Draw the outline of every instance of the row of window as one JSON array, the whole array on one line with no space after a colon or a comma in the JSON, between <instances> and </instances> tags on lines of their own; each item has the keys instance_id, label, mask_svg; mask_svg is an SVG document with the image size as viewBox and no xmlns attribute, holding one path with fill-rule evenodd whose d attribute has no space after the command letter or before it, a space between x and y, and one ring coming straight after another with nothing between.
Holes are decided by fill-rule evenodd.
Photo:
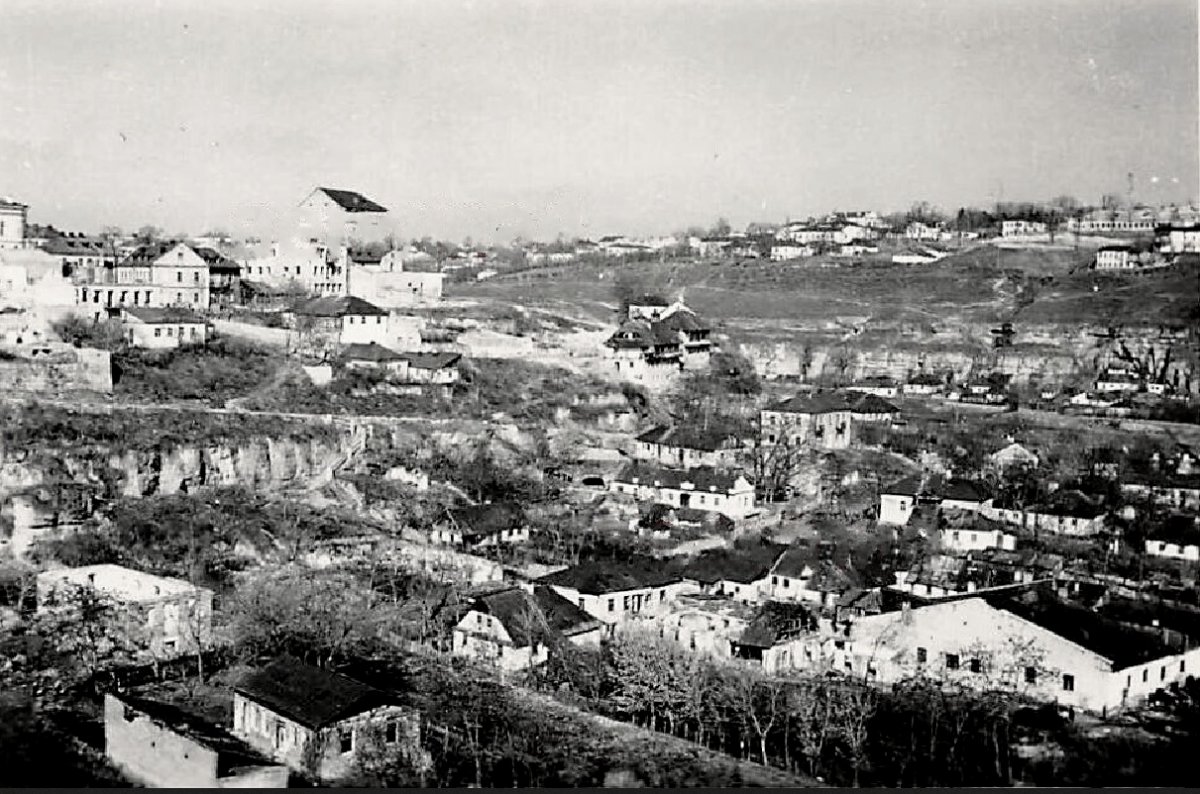
<instances>
[{"instance_id":1,"label":"row of window","mask_svg":"<svg viewBox=\"0 0 1200 794\"><path fill-rule=\"evenodd\" d=\"M358 324L365 324L369 323L370 318L365 316L357 316ZM356 320L356 316L347 316L347 323L351 325L355 324ZM383 316L375 316L375 321L378 326L383 323Z\"/></svg>"},{"instance_id":2,"label":"row of window","mask_svg":"<svg viewBox=\"0 0 1200 794\"><path fill-rule=\"evenodd\" d=\"M167 338L176 336L176 327L168 325L165 329ZM197 338L199 329L195 326L192 326L187 329L191 338ZM159 338L163 335L164 327L154 327L154 337ZM182 339L185 335L185 326L178 326L178 337Z\"/></svg>"}]
</instances>

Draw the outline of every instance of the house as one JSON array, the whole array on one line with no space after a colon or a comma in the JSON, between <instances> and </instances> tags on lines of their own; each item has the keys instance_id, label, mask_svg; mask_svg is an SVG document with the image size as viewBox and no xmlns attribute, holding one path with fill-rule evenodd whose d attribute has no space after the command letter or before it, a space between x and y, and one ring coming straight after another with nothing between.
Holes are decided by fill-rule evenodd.
<instances>
[{"instance_id":1,"label":"house","mask_svg":"<svg viewBox=\"0 0 1200 794\"><path fill-rule=\"evenodd\" d=\"M651 464L635 461L625 465L609 483L609 490L632 495L637 499L658 502L674 507L690 508L721 513L736 521L755 513L755 487L740 471L707 467L698 467L686 470L665 468Z\"/></svg>"},{"instance_id":2,"label":"house","mask_svg":"<svg viewBox=\"0 0 1200 794\"><path fill-rule=\"evenodd\" d=\"M388 209L356 191L323 187L317 187L300 203L295 213L293 233L297 240L315 242L330 250L372 243L383 243L394 230Z\"/></svg>"},{"instance_id":3,"label":"house","mask_svg":"<svg viewBox=\"0 0 1200 794\"><path fill-rule=\"evenodd\" d=\"M420 715L401 704L396 696L333 671L317 668L290 657L282 657L242 678L233 689L233 733L257 750L299 772L324 780L335 780L351 770L357 753L371 746L400 745L417 761L420 739Z\"/></svg>"},{"instance_id":4,"label":"house","mask_svg":"<svg viewBox=\"0 0 1200 794\"><path fill-rule=\"evenodd\" d=\"M990 465L1001 472L1013 469L1036 469L1041 461L1038 456L1019 443L1013 442L989 456Z\"/></svg>"},{"instance_id":5,"label":"house","mask_svg":"<svg viewBox=\"0 0 1200 794\"><path fill-rule=\"evenodd\" d=\"M156 576L110 563L49 570L38 574L36 582L38 612L69 610L92 593L117 609L115 616L139 650L156 659L170 658L205 648L212 642L212 614L213 592L180 579Z\"/></svg>"},{"instance_id":6,"label":"house","mask_svg":"<svg viewBox=\"0 0 1200 794\"><path fill-rule=\"evenodd\" d=\"M208 271L208 303L206 308L226 308L238 302L241 296L241 265L215 248L196 245L191 247L195 254L207 263Z\"/></svg>"},{"instance_id":7,"label":"house","mask_svg":"<svg viewBox=\"0 0 1200 794\"><path fill-rule=\"evenodd\" d=\"M1044 595L1035 600L967 598L858 618L839 632L840 648L815 635L799 636L789 657L798 669L847 671L886 686L918 674L972 688L1015 692L1025 696L1102 714L1140 704L1156 691L1185 678L1200 664L1200 651L1166 641L1159 630L1146 631L1108 619L1093 611Z\"/></svg>"},{"instance_id":8,"label":"house","mask_svg":"<svg viewBox=\"0 0 1200 794\"><path fill-rule=\"evenodd\" d=\"M805 603L816 609L833 609L846 594L861 588L856 574L848 568L838 565L833 558L834 549L831 545L823 543L816 548L794 547L787 549L771 568L767 596L770 601L785 603Z\"/></svg>"},{"instance_id":9,"label":"house","mask_svg":"<svg viewBox=\"0 0 1200 794\"><path fill-rule=\"evenodd\" d=\"M1002 237L1009 237L1043 235L1048 232L1047 224L1043 222L1010 219L1002 221L1001 226L1001 233Z\"/></svg>"},{"instance_id":10,"label":"house","mask_svg":"<svg viewBox=\"0 0 1200 794\"><path fill-rule=\"evenodd\" d=\"M467 612L453 629L453 651L458 654L491 661L504 671L527 670L544 662L549 658L550 648L566 642L579 647L599 647L605 625L549 586L536 584L530 593L519 587L512 587L476 597Z\"/></svg>"},{"instance_id":11,"label":"house","mask_svg":"<svg viewBox=\"0 0 1200 794\"><path fill-rule=\"evenodd\" d=\"M906 526L914 510L919 506L954 508L980 512L989 502L987 491L982 484L963 479L947 478L940 475L923 474L906 478L881 489L879 523Z\"/></svg>"},{"instance_id":12,"label":"house","mask_svg":"<svg viewBox=\"0 0 1200 794\"><path fill-rule=\"evenodd\" d=\"M919 373L910 377L904 385L903 390L904 394L927 395L937 394L945 387L946 381L945 377L930 373Z\"/></svg>"},{"instance_id":13,"label":"house","mask_svg":"<svg viewBox=\"0 0 1200 794\"><path fill-rule=\"evenodd\" d=\"M75 303L74 287L58 258L36 248L0 248L0 307L12 307L36 311L51 311L47 319L51 320L67 312Z\"/></svg>"},{"instance_id":14,"label":"house","mask_svg":"<svg viewBox=\"0 0 1200 794\"><path fill-rule=\"evenodd\" d=\"M732 657L759 665L769 674L789 669L791 665L789 644L797 638L816 631L818 627L818 620L810 606L800 603L783 603L770 601L760 606L744 631L732 643Z\"/></svg>"},{"instance_id":15,"label":"house","mask_svg":"<svg viewBox=\"0 0 1200 794\"><path fill-rule=\"evenodd\" d=\"M711 329L699 320L696 315L679 301L662 307L663 299L647 296L629 305L628 318L605 343L618 377L645 383L650 386L668 385L684 369L701 369L707 366L712 349Z\"/></svg>"},{"instance_id":16,"label":"house","mask_svg":"<svg viewBox=\"0 0 1200 794\"><path fill-rule=\"evenodd\" d=\"M151 282L154 288L152 292L156 304L162 306L188 307L203 311L209 309L211 296L211 277L209 261L196 250L181 241L170 247L151 263ZM118 300L118 305L123 305L122 301Z\"/></svg>"},{"instance_id":17,"label":"house","mask_svg":"<svg viewBox=\"0 0 1200 794\"><path fill-rule=\"evenodd\" d=\"M1140 472L1126 475L1120 485L1122 492L1138 498L1149 499L1160 505L1177 509L1200 510L1200 473L1181 474L1169 471L1161 472Z\"/></svg>"},{"instance_id":18,"label":"house","mask_svg":"<svg viewBox=\"0 0 1200 794\"><path fill-rule=\"evenodd\" d=\"M375 342L365 344L359 343L347 345L340 354L339 361L346 370L363 370L384 372L388 379L399 382L407 382L409 378L409 360L405 354L396 352Z\"/></svg>"},{"instance_id":19,"label":"house","mask_svg":"<svg viewBox=\"0 0 1200 794\"><path fill-rule=\"evenodd\" d=\"M1137 392L1141 380L1129 369L1121 367L1106 367L1097 377L1095 387L1097 391L1106 394L1117 392Z\"/></svg>"},{"instance_id":20,"label":"house","mask_svg":"<svg viewBox=\"0 0 1200 794\"><path fill-rule=\"evenodd\" d=\"M405 253L398 250L392 250L377 256L361 250L346 249L343 254L341 266L346 274L346 290L348 295L361 298L381 307L396 308L439 301L442 297L445 275L440 272L415 272L404 269Z\"/></svg>"},{"instance_id":21,"label":"house","mask_svg":"<svg viewBox=\"0 0 1200 794\"><path fill-rule=\"evenodd\" d=\"M527 542L531 536L523 508L515 502L497 502L447 509L444 518L430 531L430 541L469 549L490 547Z\"/></svg>"},{"instance_id":22,"label":"house","mask_svg":"<svg viewBox=\"0 0 1200 794\"><path fill-rule=\"evenodd\" d=\"M848 387L849 391L892 399L899 395L899 387L895 380L886 376L865 378Z\"/></svg>"},{"instance_id":23,"label":"house","mask_svg":"<svg viewBox=\"0 0 1200 794\"><path fill-rule=\"evenodd\" d=\"M904 236L908 239L922 241L936 241L941 239L942 228L940 224L933 225L924 223L919 221L913 221L907 225L904 232Z\"/></svg>"},{"instance_id":24,"label":"house","mask_svg":"<svg viewBox=\"0 0 1200 794\"><path fill-rule=\"evenodd\" d=\"M26 231L28 211L28 206L14 200L6 196L0 196L0 249L11 250L27 248Z\"/></svg>"},{"instance_id":25,"label":"house","mask_svg":"<svg viewBox=\"0 0 1200 794\"><path fill-rule=\"evenodd\" d=\"M987 517L1034 531L1044 530L1058 534L1077 536L1093 536L1103 531L1106 525L1107 508L1079 491L1065 490L1055 492L1046 502L1026 508L1020 508L1002 499L998 500L983 509Z\"/></svg>"},{"instance_id":26,"label":"house","mask_svg":"<svg viewBox=\"0 0 1200 794\"><path fill-rule=\"evenodd\" d=\"M155 263L178 244L170 241L158 241L139 245L108 267L85 272L77 283L76 304L90 307L94 317L99 318L108 308L126 306L162 306L169 302L161 291L159 282L165 282L169 280L165 266L157 276L154 271ZM193 275L192 284L196 283Z\"/></svg>"},{"instance_id":27,"label":"house","mask_svg":"<svg viewBox=\"0 0 1200 794\"><path fill-rule=\"evenodd\" d=\"M856 396L853 389L848 396L851 408L851 419L856 422L875 424L890 424L895 417L900 413L900 409L892 403L874 394L869 393Z\"/></svg>"},{"instance_id":28,"label":"house","mask_svg":"<svg viewBox=\"0 0 1200 794\"><path fill-rule=\"evenodd\" d=\"M776 544L764 544L750 547L721 548L704 550L679 570L685 581L695 585L702 594L721 596L737 601L756 603L768 599L770 573L786 550L787 546Z\"/></svg>"},{"instance_id":29,"label":"house","mask_svg":"<svg viewBox=\"0 0 1200 794\"><path fill-rule=\"evenodd\" d=\"M49 235L38 246L41 250L57 259L60 263L62 275L74 281L89 281L99 279L101 273L115 265L117 254L115 247L106 240L87 237L81 234L62 233L52 227Z\"/></svg>"},{"instance_id":30,"label":"house","mask_svg":"<svg viewBox=\"0 0 1200 794\"><path fill-rule=\"evenodd\" d=\"M956 552L968 552L994 548L1011 551L1015 550L1018 537L1011 529L1010 525L990 519L978 512L955 509L941 509L937 516L937 532L940 545L943 549Z\"/></svg>"},{"instance_id":31,"label":"house","mask_svg":"<svg viewBox=\"0 0 1200 794\"><path fill-rule=\"evenodd\" d=\"M207 321L187 308L165 307L120 307L109 311L120 317L124 327L126 339L130 346L149 349L164 349L195 345L204 345L207 340Z\"/></svg>"},{"instance_id":32,"label":"house","mask_svg":"<svg viewBox=\"0 0 1200 794\"><path fill-rule=\"evenodd\" d=\"M256 246L246 260L242 275L244 284L251 283L260 294L266 289L283 290L289 294L317 295L327 297L338 297L347 295L347 258L339 254L341 248L321 242L319 237L273 241L269 247Z\"/></svg>"},{"instance_id":33,"label":"house","mask_svg":"<svg viewBox=\"0 0 1200 794\"><path fill-rule=\"evenodd\" d=\"M536 583L548 586L595 618L606 624L613 625L641 617L649 617L662 611L682 593L694 589L678 572L670 570L661 561L637 558L620 562L591 561L541 577Z\"/></svg>"},{"instance_id":34,"label":"house","mask_svg":"<svg viewBox=\"0 0 1200 794\"><path fill-rule=\"evenodd\" d=\"M462 354L451 352L411 352L403 354L407 365L407 378L413 383L439 385L451 385L461 380L458 365L462 358Z\"/></svg>"},{"instance_id":35,"label":"house","mask_svg":"<svg viewBox=\"0 0 1200 794\"><path fill-rule=\"evenodd\" d=\"M705 429L690 427L659 425L638 436L634 450L634 458L653 461L666 466L686 468L702 466L727 467L735 464L740 446L732 435L719 428Z\"/></svg>"},{"instance_id":36,"label":"house","mask_svg":"<svg viewBox=\"0 0 1200 794\"><path fill-rule=\"evenodd\" d=\"M104 694L104 741L106 758L135 783L155 788L287 788L291 771L286 765L276 763L230 733L206 720L170 704L124 694L110 693Z\"/></svg>"},{"instance_id":37,"label":"house","mask_svg":"<svg viewBox=\"0 0 1200 794\"><path fill-rule=\"evenodd\" d=\"M773 261L784 261L815 256L816 250L811 244L783 241L779 241L771 243L769 258Z\"/></svg>"},{"instance_id":38,"label":"house","mask_svg":"<svg viewBox=\"0 0 1200 794\"><path fill-rule=\"evenodd\" d=\"M768 444L780 444L807 445L827 449L843 449L851 446L851 433L852 405L846 394L839 392L817 392L810 395L800 394L762 410L761 421Z\"/></svg>"},{"instance_id":39,"label":"house","mask_svg":"<svg viewBox=\"0 0 1200 794\"><path fill-rule=\"evenodd\" d=\"M321 297L303 301L284 313L284 319L297 333L300 339L297 345L299 351L313 355L332 355L346 345L374 343L385 346L391 343L388 311L355 297Z\"/></svg>"},{"instance_id":40,"label":"house","mask_svg":"<svg viewBox=\"0 0 1200 794\"><path fill-rule=\"evenodd\" d=\"M1144 544L1144 550L1147 555L1200 563L1200 527L1195 517L1188 515L1174 515L1153 527L1147 534Z\"/></svg>"},{"instance_id":41,"label":"house","mask_svg":"<svg viewBox=\"0 0 1200 794\"><path fill-rule=\"evenodd\" d=\"M1125 245L1114 245L1112 246L1104 246L1098 249L1094 262L1094 270L1122 270L1135 269L1140 265L1133 247Z\"/></svg>"}]
</instances>

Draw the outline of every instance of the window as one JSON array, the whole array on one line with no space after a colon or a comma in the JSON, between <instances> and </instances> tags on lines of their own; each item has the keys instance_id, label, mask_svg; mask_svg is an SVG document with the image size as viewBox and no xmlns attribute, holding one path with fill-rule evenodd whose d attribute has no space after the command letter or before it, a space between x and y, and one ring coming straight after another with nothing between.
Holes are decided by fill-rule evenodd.
<instances>
[{"instance_id":1,"label":"window","mask_svg":"<svg viewBox=\"0 0 1200 794\"><path fill-rule=\"evenodd\" d=\"M177 283L181 283L183 280L183 273L181 272L177 272Z\"/></svg>"},{"instance_id":2,"label":"window","mask_svg":"<svg viewBox=\"0 0 1200 794\"><path fill-rule=\"evenodd\" d=\"M198 283L200 280L200 273L195 271L194 276L194 282Z\"/></svg>"},{"instance_id":3,"label":"window","mask_svg":"<svg viewBox=\"0 0 1200 794\"><path fill-rule=\"evenodd\" d=\"M578 600L578 608L583 609L585 605L585 599L581 596Z\"/></svg>"},{"instance_id":4,"label":"window","mask_svg":"<svg viewBox=\"0 0 1200 794\"><path fill-rule=\"evenodd\" d=\"M381 316L377 316L376 321L377 321L377 325L380 324L382 324L382 318Z\"/></svg>"},{"instance_id":5,"label":"window","mask_svg":"<svg viewBox=\"0 0 1200 794\"><path fill-rule=\"evenodd\" d=\"M483 617L481 614L477 614L476 617L476 622L477 626L482 626L483 624Z\"/></svg>"},{"instance_id":6,"label":"window","mask_svg":"<svg viewBox=\"0 0 1200 794\"><path fill-rule=\"evenodd\" d=\"M388 743L397 743L399 736L399 725L395 720L387 722L385 730L385 741Z\"/></svg>"},{"instance_id":7,"label":"window","mask_svg":"<svg viewBox=\"0 0 1200 794\"><path fill-rule=\"evenodd\" d=\"M178 646L178 639L168 639L163 641L163 646L165 651L171 652L176 650Z\"/></svg>"},{"instance_id":8,"label":"window","mask_svg":"<svg viewBox=\"0 0 1200 794\"><path fill-rule=\"evenodd\" d=\"M1062 677L1062 685L1063 691L1069 692L1073 692L1075 688L1075 683L1074 676L1069 674L1064 674Z\"/></svg>"},{"instance_id":9,"label":"window","mask_svg":"<svg viewBox=\"0 0 1200 794\"><path fill-rule=\"evenodd\" d=\"M660 602L661 602L665 601L666 591L665 589L659 591L659 598ZM1182 662L1181 665L1182 667Z\"/></svg>"},{"instance_id":10,"label":"window","mask_svg":"<svg viewBox=\"0 0 1200 794\"><path fill-rule=\"evenodd\" d=\"M779 583L779 579L778 576L772 576L771 581L772 581L772 585L776 585L776 587Z\"/></svg>"},{"instance_id":11,"label":"window","mask_svg":"<svg viewBox=\"0 0 1200 794\"><path fill-rule=\"evenodd\" d=\"M1032 684L1036 683L1038 674L1036 668L1031 666L1026 666L1024 672L1024 679L1027 684Z\"/></svg>"},{"instance_id":12,"label":"window","mask_svg":"<svg viewBox=\"0 0 1200 794\"><path fill-rule=\"evenodd\" d=\"M789 587L790 583L790 579L785 577L784 579L783 577L783 588L786 589Z\"/></svg>"},{"instance_id":13,"label":"window","mask_svg":"<svg viewBox=\"0 0 1200 794\"><path fill-rule=\"evenodd\" d=\"M959 655L948 653L945 656L945 665L947 670L955 670L959 669L960 663Z\"/></svg>"},{"instance_id":14,"label":"window","mask_svg":"<svg viewBox=\"0 0 1200 794\"><path fill-rule=\"evenodd\" d=\"M1144 669L1142 675L1142 679L1143 683L1148 682L1148 668Z\"/></svg>"},{"instance_id":15,"label":"window","mask_svg":"<svg viewBox=\"0 0 1200 794\"><path fill-rule=\"evenodd\" d=\"M155 328L154 331L154 337L159 338L157 337L161 337L162 328Z\"/></svg>"},{"instance_id":16,"label":"window","mask_svg":"<svg viewBox=\"0 0 1200 794\"><path fill-rule=\"evenodd\" d=\"M166 328L167 336L169 337L173 337L174 335L174 327L168 327Z\"/></svg>"},{"instance_id":17,"label":"window","mask_svg":"<svg viewBox=\"0 0 1200 794\"><path fill-rule=\"evenodd\" d=\"M626 595L623 599L623 610L629 611L630 607L630 597Z\"/></svg>"},{"instance_id":18,"label":"window","mask_svg":"<svg viewBox=\"0 0 1200 794\"><path fill-rule=\"evenodd\" d=\"M969 663L969 668L972 673L981 673L983 669L982 660L978 658L972 658Z\"/></svg>"},{"instance_id":19,"label":"window","mask_svg":"<svg viewBox=\"0 0 1200 794\"><path fill-rule=\"evenodd\" d=\"M615 611L615 599L609 598L607 604L607 611L611 612Z\"/></svg>"},{"instance_id":20,"label":"window","mask_svg":"<svg viewBox=\"0 0 1200 794\"><path fill-rule=\"evenodd\" d=\"M347 754L353 751L353 738L354 736L353 729L348 728L344 728L339 731L339 735L340 753Z\"/></svg>"},{"instance_id":21,"label":"window","mask_svg":"<svg viewBox=\"0 0 1200 794\"><path fill-rule=\"evenodd\" d=\"M923 647L917 647L917 661L920 665L927 661L927 649Z\"/></svg>"},{"instance_id":22,"label":"window","mask_svg":"<svg viewBox=\"0 0 1200 794\"><path fill-rule=\"evenodd\" d=\"M1165 680L1166 674L1166 667L1165 665L1161 667L1160 672L1160 680Z\"/></svg>"},{"instance_id":23,"label":"window","mask_svg":"<svg viewBox=\"0 0 1200 794\"><path fill-rule=\"evenodd\" d=\"M194 303L198 303L200 299L200 293L196 292L198 293L193 293L193 301Z\"/></svg>"},{"instance_id":24,"label":"window","mask_svg":"<svg viewBox=\"0 0 1200 794\"><path fill-rule=\"evenodd\" d=\"M276 748L282 747L286 740L286 726L281 722L275 722L274 743Z\"/></svg>"},{"instance_id":25,"label":"window","mask_svg":"<svg viewBox=\"0 0 1200 794\"><path fill-rule=\"evenodd\" d=\"M1185 661L1181 660L1179 664L1179 672L1181 673L1185 672Z\"/></svg>"}]
</instances>

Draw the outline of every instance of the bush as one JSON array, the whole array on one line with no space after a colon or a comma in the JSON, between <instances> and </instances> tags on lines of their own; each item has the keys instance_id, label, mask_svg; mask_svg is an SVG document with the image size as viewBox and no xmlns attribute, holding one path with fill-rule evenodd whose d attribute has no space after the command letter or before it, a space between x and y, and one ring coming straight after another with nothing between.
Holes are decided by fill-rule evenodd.
<instances>
[{"instance_id":1,"label":"bush","mask_svg":"<svg viewBox=\"0 0 1200 794\"><path fill-rule=\"evenodd\" d=\"M78 347L97 348L112 351L122 350L127 346L121 323L108 320L94 321L72 314L52 323L51 328L63 341Z\"/></svg>"},{"instance_id":2,"label":"bush","mask_svg":"<svg viewBox=\"0 0 1200 794\"><path fill-rule=\"evenodd\" d=\"M119 396L146 402L168 402L184 400L200 400L217 407L224 406L227 400L247 395L267 382L283 363L278 353L227 337L218 337L209 341L207 345L160 351L129 349L118 355L114 361L122 372L113 392Z\"/></svg>"}]
</instances>

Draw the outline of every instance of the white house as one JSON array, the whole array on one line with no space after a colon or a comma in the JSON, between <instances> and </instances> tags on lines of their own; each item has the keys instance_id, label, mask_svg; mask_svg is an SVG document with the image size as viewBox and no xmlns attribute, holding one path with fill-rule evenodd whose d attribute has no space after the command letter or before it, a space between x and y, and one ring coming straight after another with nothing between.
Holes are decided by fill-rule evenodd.
<instances>
[{"instance_id":1,"label":"white house","mask_svg":"<svg viewBox=\"0 0 1200 794\"><path fill-rule=\"evenodd\" d=\"M1043 222L1020 220L1003 220L1001 226L1001 232L1003 237L1010 237L1043 235L1048 232L1047 224Z\"/></svg>"},{"instance_id":2,"label":"white house","mask_svg":"<svg viewBox=\"0 0 1200 794\"><path fill-rule=\"evenodd\" d=\"M802 243L801 242L773 242L770 249L770 257L771 261L786 261L795 259L811 257L816 254L816 250L812 245Z\"/></svg>"},{"instance_id":3,"label":"white house","mask_svg":"<svg viewBox=\"0 0 1200 794\"><path fill-rule=\"evenodd\" d=\"M1107 271L1136 269L1139 265L1139 261L1133 248L1129 246L1105 246L1098 249L1094 263L1095 269Z\"/></svg>"},{"instance_id":4,"label":"white house","mask_svg":"<svg viewBox=\"0 0 1200 794\"><path fill-rule=\"evenodd\" d=\"M537 581L550 587L593 617L607 624L613 625L663 612L681 594L695 589L691 583L685 581L681 575L666 568L660 560L634 560L622 562L588 562L544 576Z\"/></svg>"},{"instance_id":5,"label":"white house","mask_svg":"<svg viewBox=\"0 0 1200 794\"><path fill-rule=\"evenodd\" d=\"M1013 442L989 456L989 462L996 468L1002 471L1014 468L1023 468L1036 469L1040 461L1038 456L1019 443Z\"/></svg>"},{"instance_id":6,"label":"white house","mask_svg":"<svg viewBox=\"0 0 1200 794\"><path fill-rule=\"evenodd\" d=\"M986 490L981 484L961 479L947 479L939 475L923 475L906 478L881 489L879 523L904 526L918 506L953 508L970 511L982 511L990 502Z\"/></svg>"},{"instance_id":7,"label":"white house","mask_svg":"<svg viewBox=\"0 0 1200 794\"><path fill-rule=\"evenodd\" d=\"M847 395L840 392L818 392L811 395L800 394L762 410L760 416L764 434L768 444L782 444L807 445L827 449L844 449L851 445L852 404Z\"/></svg>"},{"instance_id":8,"label":"white house","mask_svg":"<svg viewBox=\"0 0 1200 794\"><path fill-rule=\"evenodd\" d=\"M825 547L814 549L793 547L787 550L771 569L767 591L767 600L779 603L805 603L818 608L832 609L843 596L857 588L860 584L857 575L848 568L838 565L833 559L832 549Z\"/></svg>"},{"instance_id":9,"label":"white house","mask_svg":"<svg viewBox=\"0 0 1200 794\"><path fill-rule=\"evenodd\" d=\"M186 308L124 307L112 311L121 317L127 342L134 347L153 349L163 349L205 344L207 340L207 321Z\"/></svg>"},{"instance_id":10,"label":"white house","mask_svg":"<svg viewBox=\"0 0 1200 794\"><path fill-rule=\"evenodd\" d=\"M639 500L648 500L674 507L687 508L720 513L732 519L741 519L755 513L755 486L739 471L700 467L685 470L670 469L650 464L630 462L609 483L609 490L632 495Z\"/></svg>"},{"instance_id":11,"label":"white house","mask_svg":"<svg viewBox=\"0 0 1200 794\"><path fill-rule=\"evenodd\" d=\"M1103 505L1075 491L1056 492L1048 502L1034 506L1018 508L1003 501L997 501L985 506L983 512L989 518L1027 529L1074 536L1092 536L1102 532L1106 525L1107 510Z\"/></svg>"},{"instance_id":12,"label":"white house","mask_svg":"<svg viewBox=\"0 0 1200 794\"><path fill-rule=\"evenodd\" d=\"M725 467L735 465L739 446L729 433L720 429L705 431L684 427L659 425L637 436L633 454L636 459L654 461L662 465L684 468L704 466Z\"/></svg>"},{"instance_id":13,"label":"white house","mask_svg":"<svg viewBox=\"0 0 1200 794\"><path fill-rule=\"evenodd\" d=\"M548 660L551 645L565 641L577 646L598 648L604 631L604 624L548 586L534 586L532 594L517 586L476 597L453 631L453 648L455 653L489 661L506 671L528 670Z\"/></svg>"},{"instance_id":14,"label":"white house","mask_svg":"<svg viewBox=\"0 0 1200 794\"><path fill-rule=\"evenodd\" d=\"M789 657L797 669L844 671L886 685L918 674L981 689L999 689L1094 712L1105 712L1136 705L1155 692L1200 670L1200 647L1188 650L1165 643L1159 630L1139 630L1122 626L1084 608L1047 598L1034 605L1009 599L1000 609L982 598L966 598L855 619L845 628L824 636L810 634L797 637Z\"/></svg>"},{"instance_id":15,"label":"white house","mask_svg":"<svg viewBox=\"0 0 1200 794\"><path fill-rule=\"evenodd\" d=\"M1187 515L1177 515L1151 529L1144 542L1145 553L1152 556L1195 562L1200 561L1200 529L1195 518Z\"/></svg>"}]
</instances>

